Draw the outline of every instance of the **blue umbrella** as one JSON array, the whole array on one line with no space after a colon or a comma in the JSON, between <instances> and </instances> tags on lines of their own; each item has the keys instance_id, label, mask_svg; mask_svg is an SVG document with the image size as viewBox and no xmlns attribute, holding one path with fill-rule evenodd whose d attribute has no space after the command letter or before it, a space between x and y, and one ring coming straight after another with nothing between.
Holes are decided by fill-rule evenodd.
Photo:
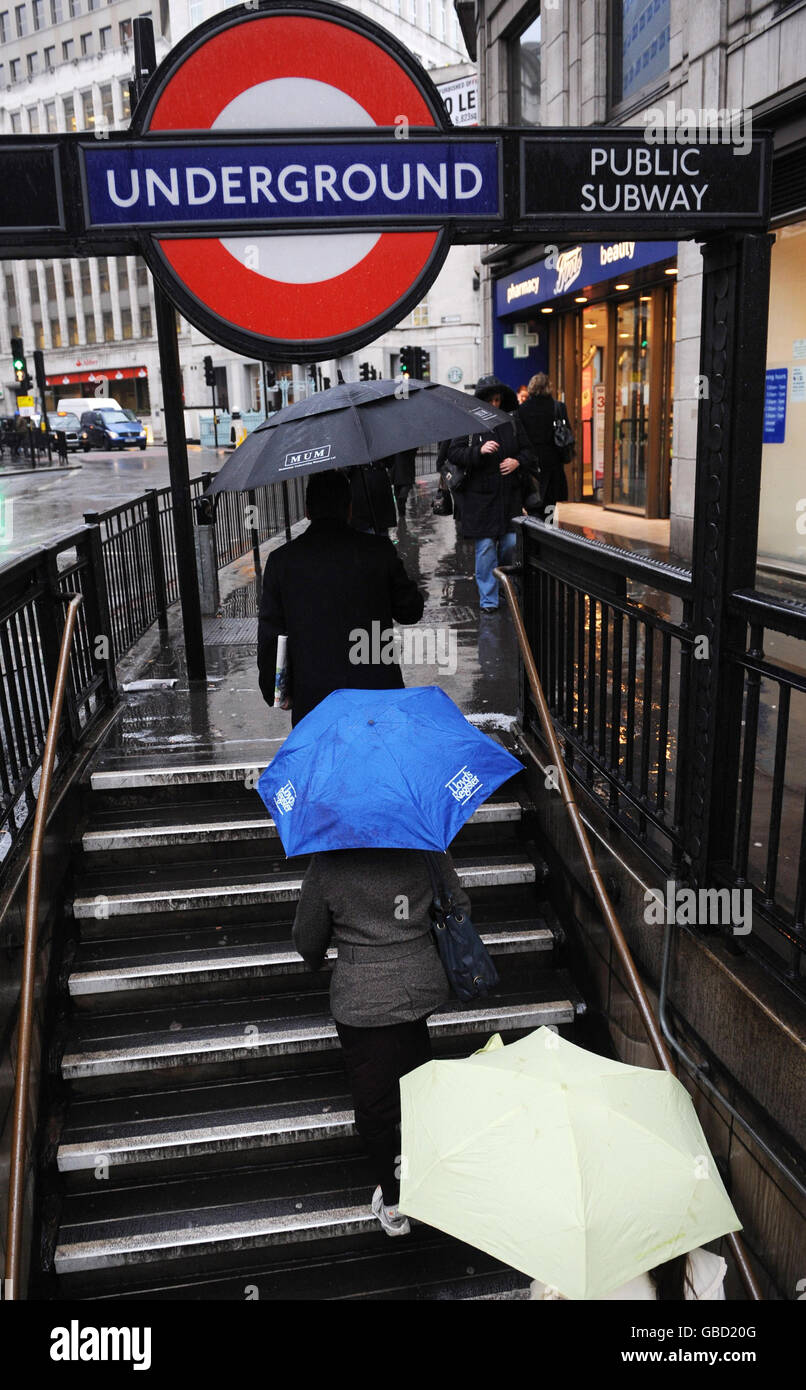
<instances>
[{"instance_id":1,"label":"blue umbrella","mask_svg":"<svg viewBox=\"0 0 806 1390\"><path fill-rule=\"evenodd\" d=\"M299 722L258 782L258 792L274 818L287 855L351 848L412 848L443 852L475 809L523 765L517 759L467 721L453 701L437 686L385 690L343 689L332 693Z\"/></svg>"}]
</instances>

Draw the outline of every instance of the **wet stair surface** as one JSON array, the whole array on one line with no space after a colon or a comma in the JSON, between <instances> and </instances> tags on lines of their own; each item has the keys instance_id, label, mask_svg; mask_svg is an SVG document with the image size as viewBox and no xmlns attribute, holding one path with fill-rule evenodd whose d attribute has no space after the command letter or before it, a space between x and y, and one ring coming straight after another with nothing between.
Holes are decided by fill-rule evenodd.
<instances>
[{"instance_id":1,"label":"wet stair surface","mask_svg":"<svg viewBox=\"0 0 806 1390\"><path fill-rule=\"evenodd\" d=\"M137 772L95 771L88 789L86 824L77 830L72 923L59 974L58 1016L50 1046L51 1099L42 1154L41 1296L50 1298L305 1299L484 1299L525 1297L526 1277L431 1228L414 1224L410 1236L390 1241L370 1212L372 1178L357 1136L328 999L329 967L310 973L292 947L290 931L306 860L285 858L275 828L248 784L254 768L235 766L226 770L174 764ZM516 778L470 820L451 847L457 871L472 900L473 916L502 977L496 996L470 1006L452 1002L429 1020L435 1056L466 1056L498 1031L507 1042L546 1023L569 1035L584 1003L561 964L562 932L549 902L545 867L530 841L530 815L522 784Z\"/></svg>"}]
</instances>

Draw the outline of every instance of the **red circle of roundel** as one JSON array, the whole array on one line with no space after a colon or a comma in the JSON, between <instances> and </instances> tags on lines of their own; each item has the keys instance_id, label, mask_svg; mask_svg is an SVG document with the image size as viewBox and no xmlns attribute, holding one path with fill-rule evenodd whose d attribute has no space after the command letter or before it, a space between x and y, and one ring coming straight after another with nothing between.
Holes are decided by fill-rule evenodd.
<instances>
[{"instance_id":1,"label":"red circle of roundel","mask_svg":"<svg viewBox=\"0 0 806 1390\"><path fill-rule=\"evenodd\" d=\"M360 104L377 125L390 127L404 114L412 126L433 126L437 123L417 85L392 56L369 39L342 24L314 17L274 15L243 21L212 36L193 51L167 83L147 123L151 132L210 128L221 111L244 90L273 78L302 77L336 86ZM261 337L314 340L342 336L379 317L407 293L426 266L434 250L439 232L385 232L362 260L333 279L301 284L273 280L245 267L215 238L162 239L158 243L165 260L190 293L224 320Z\"/></svg>"}]
</instances>

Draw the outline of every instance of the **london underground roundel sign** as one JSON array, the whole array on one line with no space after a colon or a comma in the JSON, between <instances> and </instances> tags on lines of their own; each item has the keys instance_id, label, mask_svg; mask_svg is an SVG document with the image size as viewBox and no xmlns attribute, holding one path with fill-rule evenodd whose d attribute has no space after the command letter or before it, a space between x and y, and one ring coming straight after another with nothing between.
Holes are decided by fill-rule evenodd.
<instances>
[{"instance_id":1,"label":"london underground roundel sign","mask_svg":"<svg viewBox=\"0 0 806 1390\"><path fill-rule=\"evenodd\" d=\"M148 196L155 206L182 198L195 206L218 205L229 222L223 234L149 233L144 239L145 258L180 311L213 339L247 355L312 361L356 349L399 321L419 301L441 268L450 243L442 217L408 230L384 230L381 214L375 226L367 225L368 210L413 195L417 177L426 192L437 186L433 175L403 161L409 132L450 130L437 90L416 62L390 34L354 12L317 0L299 4L262 0L260 6L226 10L192 31L156 70L135 112L132 135L157 137L180 132L210 132L221 137L220 150L207 139L195 152L186 136L182 168L143 168L139 181L109 185L118 206ZM456 197L467 197L467 173L451 169ZM266 137L277 137L282 157L266 159ZM383 157L373 158L373 132L386 134ZM262 141L252 160L248 159L248 135ZM403 136L388 159L390 129ZM355 139L348 144L333 137L347 129ZM226 147L237 133L237 159ZM305 230L293 230L293 216L305 221ZM242 214L245 232L234 218Z\"/></svg>"}]
</instances>

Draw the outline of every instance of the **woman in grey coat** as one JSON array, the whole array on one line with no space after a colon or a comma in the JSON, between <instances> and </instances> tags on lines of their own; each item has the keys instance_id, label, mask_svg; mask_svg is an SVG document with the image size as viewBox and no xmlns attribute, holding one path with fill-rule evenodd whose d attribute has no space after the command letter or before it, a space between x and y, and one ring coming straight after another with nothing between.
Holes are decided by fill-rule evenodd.
<instances>
[{"instance_id":1,"label":"woman in grey coat","mask_svg":"<svg viewBox=\"0 0 806 1390\"><path fill-rule=\"evenodd\" d=\"M396 1170L399 1151L400 1078L432 1057L426 1018L447 1001L451 991L430 932L431 882L425 857L419 850L357 849L322 852L313 856L304 878L293 929L294 945L311 969L320 969L331 941L339 950L330 987L330 1002L341 1045L355 1108L356 1126L369 1155L377 1184L371 1207L389 1236L408 1234L409 1221L398 1214L399 1180ZM461 887L449 854L442 864L444 879L458 905L469 914L471 904Z\"/></svg>"}]
</instances>

